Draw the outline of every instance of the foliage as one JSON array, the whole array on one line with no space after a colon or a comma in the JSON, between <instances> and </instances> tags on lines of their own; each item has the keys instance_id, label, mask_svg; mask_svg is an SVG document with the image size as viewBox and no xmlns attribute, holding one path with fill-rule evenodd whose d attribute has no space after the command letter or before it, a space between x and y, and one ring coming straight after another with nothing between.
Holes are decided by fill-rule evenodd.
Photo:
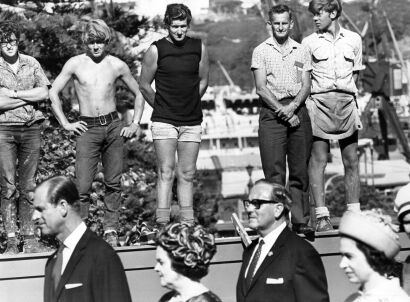
<instances>
[{"instance_id":1,"label":"foliage","mask_svg":"<svg viewBox=\"0 0 410 302\"><path fill-rule=\"evenodd\" d=\"M157 179L156 166L156 160L152 143L141 138L128 141L125 145L125 161L124 172L121 178L123 201L123 205L120 210L120 217L118 233L121 240L126 244L138 244L142 232L146 225L155 226L154 217L156 206L156 183ZM59 127L54 119L50 117L50 121L45 124L42 137L41 154L37 176L37 183L54 175L65 175L74 178L75 166L75 136ZM103 170L100 165L91 189L90 198L91 205L87 225L94 231L101 235L105 209L104 200L105 191ZM216 221L217 206L218 198L206 195L202 189L200 172L194 185L195 194L194 199L194 207L197 221L207 227L212 228ZM6 233L1 228L0 243L0 251L5 248ZM173 193L173 204L175 209L177 202L176 185ZM78 114L70 111L69 120L75 119ZM55 241L49 240L49 244L54 245ZM172 219L178 219L174 212Z\"/></svg>"},{"instance_id":2,"label":"foliage","mask_svg":"<svg viewBox=\"0 0 410 302\"><path fill-rule=\"evenodd\" d=\"M366 210L376 208L381 208L384 212L392 217L396 217L393 207L394 204L392 195L386 195L382 192L377 190L373 187L362 183L361 186L360 199L361 209ZM341 217L346 210L345 193L345 188L344 183L341 179L332 189L326 196L327 205L329 209L330 213L332 217Z\"/></svg>"}]
</instances>

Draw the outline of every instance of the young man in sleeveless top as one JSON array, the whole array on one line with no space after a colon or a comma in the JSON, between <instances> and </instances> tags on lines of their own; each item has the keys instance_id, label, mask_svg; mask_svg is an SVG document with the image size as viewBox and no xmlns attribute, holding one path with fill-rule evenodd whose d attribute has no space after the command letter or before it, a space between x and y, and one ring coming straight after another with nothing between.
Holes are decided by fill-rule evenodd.
<instances>
[{"instance_id":1,"label":"young man in sleeveless top","mask_svg":"<svg viewBox=\"0 0 410 302\"><path fill-rule=\"evenodd\" d=\"M171 4L167 6L164 21L168 30L168 36L152 44L145 55L143 60L140 81L140 89L146 101L153 107L152 122L152 132L158 165L157 201L156 220L157 224L166 224L170 219L170 206L172 195L172 185L176 174L178 187L177 192L180 209L180 220L190 223L194 222L193 201L193 182L201 137L201 124L202 120L201 99L206 90L208 83L208 61L207 50L201 40L191 38L186 35L192 18L189 8L182 4ZM155 90L150 86L155 78ZM177 154L177 163L175 154Z\"/></svg>"},{"instance_id":2,"label":"young man in sleeveless top","mask_svg":"<svg viewBox=\"0 0 410 302\"><path fill-rule=\"evenodd\" d=\"M106 190L104 201L107 209L103 223L105 240L113 246L118 246L118 237L116 232L119 220L119 210L122 199L120 181L123 168L123 146L124 138L131 138L138 131L144 105L143 99L140 95L137 81L133 77L126 63L117 58L106 53L106 48L111 38L110 30L104 21L96 19L89 22L86 27L83 36L83 41L86 47L86 53L73 57L64 65L63 69L54 82L50 94L53 110L62 127L77 134L76 157L76 174L77 184L80 195L82 210L82 217L87 219L89 204L89 194L97 169L98 163L101 157L104 170L104 179ZM115 95L117 79L121 79L135 96L135 102L133 122L129 125L125 126L119 118L116 108ZM80 114L80 120L72 123L68 121L63 111L59 94L71 79L75 80L74 85L79 104Z\"/></svg>"}]
</instances>

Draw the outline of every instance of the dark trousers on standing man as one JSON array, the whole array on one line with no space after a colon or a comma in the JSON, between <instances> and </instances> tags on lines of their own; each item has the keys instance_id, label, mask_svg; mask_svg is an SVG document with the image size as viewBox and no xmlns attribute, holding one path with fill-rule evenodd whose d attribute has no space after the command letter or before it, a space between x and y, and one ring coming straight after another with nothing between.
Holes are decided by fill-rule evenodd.
<instances>
[{"instance_id":1,"label":"dark trousers on standing man","mask_svg":"<svg viewBox=\"0 0 410 302\"><path fill-rule=\"evenodd\" d=\"M306 107L303 104L296 112L301 124L296 127L292 127L286 122L279 118L273 110L263 105L261 109L259 120L259 143L262 165L266 180L286 186L286 161L288 165L289 175L288 186L293 202L291 210L293 224L307 224L310 218L309 191L308 164L311 152L312 142L312 132L310 120ZM283 104L290 103L291 99L287 99Z\"/></svg>"}]
</instances>

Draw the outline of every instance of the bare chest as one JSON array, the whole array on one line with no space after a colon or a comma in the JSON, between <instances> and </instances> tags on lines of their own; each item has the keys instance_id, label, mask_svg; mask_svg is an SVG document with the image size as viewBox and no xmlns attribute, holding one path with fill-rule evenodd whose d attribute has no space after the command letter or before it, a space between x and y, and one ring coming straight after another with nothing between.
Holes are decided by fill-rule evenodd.
<instances>
[{"instance_id":1,"label":"bare chest","mask_svg":"<svg viewBox=\"0 0 410 302\"><path fill-rule=\"evenodd\" d=\"M86 88L99 87L99 88L108 87L112 86L115 82L119 75L117 70L110 65L105 63L101 64L94 64L86 63L76 70L75 77L74 79L76 84L82 88Z\"/></svg>"}]
</instances>

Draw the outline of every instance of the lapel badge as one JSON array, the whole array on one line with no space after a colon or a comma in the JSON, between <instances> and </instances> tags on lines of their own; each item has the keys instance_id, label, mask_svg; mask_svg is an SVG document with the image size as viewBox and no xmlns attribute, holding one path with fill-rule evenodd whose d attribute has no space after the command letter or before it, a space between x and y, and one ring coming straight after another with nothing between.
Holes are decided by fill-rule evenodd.
<instances>
[{"instance_id":1,"label":"lapel badge","mask_svg":"<svg viewBox=\"0 0 410 302\"><path fill-rule=\"evenodd\" d=\"M267 256L272 256L273 254L272 250L271 252L270 250Z\"/></svg>"}]
</instances>

